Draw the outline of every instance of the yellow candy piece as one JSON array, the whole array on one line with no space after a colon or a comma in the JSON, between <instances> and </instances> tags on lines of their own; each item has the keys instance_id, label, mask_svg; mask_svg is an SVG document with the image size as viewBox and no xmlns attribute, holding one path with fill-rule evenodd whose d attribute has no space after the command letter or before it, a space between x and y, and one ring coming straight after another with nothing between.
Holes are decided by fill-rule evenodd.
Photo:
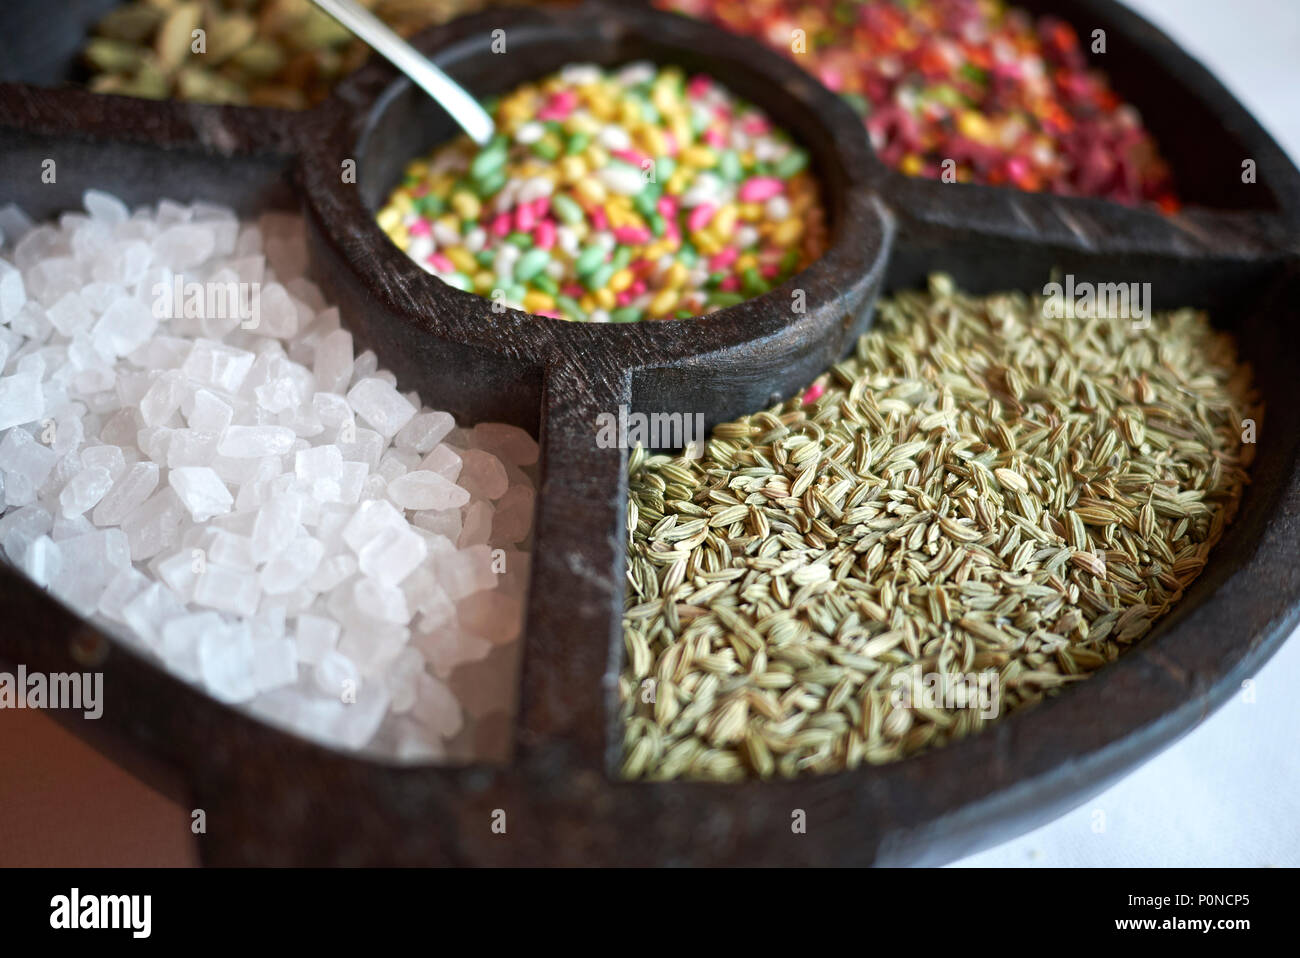
<instances>
[{"instance_id":1,"label":"yellow candy piece","mask_svg":"<svg viewBox=\"0 0 1300 958\"><path fill-rule=\"evenodd\" d=\"M656 317L661 317L670 313L678 301L678 292L673 289L664 289L653 298L647 308L650 315Z\"/></svg>"},{"instance_id":2,"label":"yellow candy piece","mask_svg":"<svg viewBox=\"0 0 1300 958\"><path fill-rule=\"evenodd\" d=\"M599 308L606 310L612 310L616 304L616 300L615 293L607 287L603 287L593 293L595 302Z\"/></svg>"},{"instance_id":3,"label":"yellow candy piece","mask_svg":"<svg viewBox=\"0 0 1300 958\"><path fill-rule=\"evenodd\" d=\"M478 264L472 255L463 246L452 246L441 251L452 261L458 271L469 275L478 269Z\"/></svg>"},{"instance_id":4,"label":"yellow candy piece","mask_svg":"<svg viewBox=\"0 0 1300 958\"><path fill-rule=\"evenodd\" d=\"M451 206L463 220L477 220L481 212L481 204L478 198L468 191L461 190L452 195L450 202Z\"/></svg>"},{"instance_id":5,"label":"yellow candy piece","mask_svg":"<svg viewBox=\"0 0 1300 958\"><path fill-rule=\"evenodd\" d=\"M379 213L376 218L379 225L386 233L390 233L395 228L401 225L402 213L395 205L387 205Z\"/></svg>"},{"instance_id":6,"label":"yellow candy piece","mask_svg":"<svg viewBox=\"0 0 1300 958\"><path fill-rule=\"evenodd\" d=\"M555 307L554 299L548 294L535 290L531 290L524 295L522 303L526 311L534 313L553 311Z\"/></svg>"},{"instance_id":7,"label":"yellow candy piece","mask_svg":"<svg viewBox=\"0 0 1300 958\"><path fill-rule=\"evenodd\" d=\"M621 293L633 284L634 278L632 273L629 269L625 268L615 272L610 278L608 285L611 290L615 293Z\"/></svg>"},{"instance_id":8,"label":"yellow candy piece","mask_svg":"<svg viewBox=\"0 0 1300 958\"><path fill-rule=\"evenodd\" d=\"M663 280L665 287L672 289L678 289L685 284L689 274L689 270L681 261L674 261L665 274Z\"/></svg>"}]
</instances>

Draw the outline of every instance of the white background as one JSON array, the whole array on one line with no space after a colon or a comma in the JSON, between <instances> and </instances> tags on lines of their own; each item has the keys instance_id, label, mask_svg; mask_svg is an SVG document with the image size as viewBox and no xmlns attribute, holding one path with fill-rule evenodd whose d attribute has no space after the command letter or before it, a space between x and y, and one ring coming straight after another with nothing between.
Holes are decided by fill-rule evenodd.
<instances>
[{"instance_id":1,"label":"white background","mask_svg":"<svg viewBox=\"0 0 1300 958\"><path fill-rule=\"evenodd\" d=\"M1239 694L1189 735L1100 796L1034 832L954 864L960 866L1166 866L1185 865L1298 866L1300 859L1300 632L1269 661L1254 680L1254 703ZM1212 70L1296 160L1300 162L1300 0L1125 0Z\"/></svg>"}]
</instances>

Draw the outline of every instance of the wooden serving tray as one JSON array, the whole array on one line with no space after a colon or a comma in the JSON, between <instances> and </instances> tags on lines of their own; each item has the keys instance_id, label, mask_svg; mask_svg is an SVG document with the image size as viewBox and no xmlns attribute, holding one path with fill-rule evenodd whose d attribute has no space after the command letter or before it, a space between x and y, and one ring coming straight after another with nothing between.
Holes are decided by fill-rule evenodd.
<instances>
[{"instance_id":1,"label":"wooden serving tray","mask_svg":"<svg viewBox=\"0 0 1300 958\"><path fill-rule=\"evenodd\" d=\"M129 768L208 817L200 855L211 864L880 864L944 862L1033 828L1080 803L1193 727L1259 668L1300 619L1300 412L1294 399L1300 363L1300 175L1259 125L1205 70L1153 27L1112 0L1033 1L1089 32L1106 29L1109 53L1095 59L1141 113L1171 162L1188 208L1175 217L1103 202L906 178L878 163L853 112L799 68L751 41L633 3L591 2L576 8L494 10L421 34L415 43L478 95L502 91L569 62L647 58L707 71L766 110L809 147L829 205L833 248L811 268L764 296L698 320L607 326L566 323L515 312L492 314L489 302L441 284L388 241L372 217L406 162L453 132L447 117L383 64L371 63L309 113L136 100L16 83L0 84L0 203L16 201L38 220L77 206L85 187L111 190L133 205L167 198L230 203L246 214L269 208L301 209L308 218L314 276L341 307L356 339L432 407L452 410L462 421L505 420L529 429L542 444L537 522L514 759L507 766L401 767L316 746L225 707L79 619L8 566L0 566L0 660L44 671L102 669L107 707L96 723L54 714ZM1127 655L1061 695L960 742L898 762L824 777L733 785L620 782L616 679L621 666L627 452L597 447L596 416L628 404L633 411L702 412L709 426L792 395L852 348L881 292L921 284L929 271L946 270L967 290L1041 289L1053 267L1093 282L1151 282L1155 307L1202 306L1237 335L1268 406L1251 483L1239 515L1183 604ZM109 3L77 3L65 18L27 0L0 11L0 79L50 83L68 76L86 24ZM508 56L489 51L493 29L506 30ZM57 158L57 183L41 184L41 161ZM792 289L807 291L807 313L790 313ZM356 159L360 183L342 183L341 163ZM1241 162L1256 160L1258 183L1241 183ZM791 831L794 810L806 812L807 834ZM506 835L492 830L495 810L506 812Z\"/></svg>"}]
</instances>

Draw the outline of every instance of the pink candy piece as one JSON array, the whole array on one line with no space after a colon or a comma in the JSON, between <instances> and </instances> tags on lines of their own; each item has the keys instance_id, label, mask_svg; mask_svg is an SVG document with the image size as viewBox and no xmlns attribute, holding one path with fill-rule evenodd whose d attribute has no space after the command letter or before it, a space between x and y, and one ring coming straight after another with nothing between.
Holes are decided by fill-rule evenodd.
<instances>
[{"instance_id":1,"label":"pink candy piece","mask_svg":"<svg viewBox=\"0 0 1300 958\"><path fill-rule=\"evenodd\" d=\"M710 259L709 268L711 272L718 272L726 269L733 264L739 255L739 251L735 247L727 246L722 249Z\"/></svg>"},{"instance_id":2,"label":"pink candy piece","mask_svg":"<svg viewBox=\"0 0 1300 958\"><path fill-rule=\"evenodd\" d=\"M626 306L634 298L630 288L616 295L616 304L620 307Z\"/></svg>"},{"instance_id":3,"label":"pink candy piece","mask_svg":"<svg viewBox=\"0 0 1300 958\"><path fill-rule=\"evenodd\" d=\"M687 220L687 227L689 231L694 232L703 229L712 219L717 209L716 205L709 203L703 203L693 209Z\"/></svg>"},{"instance_id":4,"label":"pink candy piece","mask_svg":"<svg viewBox=\"0 0 1300 958\"><path fill-rule=\"evenodd\" d=\"M628 245L636 245L647 243L652 235L650 229L626 226L618 228L613 231L614 238L618 243Z\"/></svg>"},{"instance_id":5,"label":"pink candy piece","mask_svg":"<svg viewBox=\"0 0 1300 958\"><path fill-rule=\"evenodd\" d=\"M720 129L714 127L710 127L702 133L702 138L709 146L719 147L725 145L725 140Z\"/></svg>"},{"instance_id":6,"label":"pink candy piece","mask_svg":"<svg viewBox=\"0 0 1300 958\"><path fill-rule=\"evenodd\" d=\"M603 208L598 206L593 206L588 211L588 218L590 219L592 227L597 230L604 230L608 228L608 220Z\"/></svg>"},{"instance_id":7,"label":"pink candy piece","mask_svg":"<svg viewBox=\"0 0 1300 958\"><path fill-rule=\"evenodd\" d=\"M551 200L549 196L543 196L533 202L532 207L533 213L536 219L540 221L549 215Z\"/></svg>"},{"instance_id":8,"label":"pink candy piece","mask_svg":"<svg viewBox=\"0 0 1300 958\"><path fill-rule=\"evenodd\" d=\"M455 272L455 267L451 260L447 258L444 254L435 252L428 257L428 262L432 265L440 272Z\"/></svg>"},{"instance_id":9,"label":"pink candy piece","mask_svg":"<svg viewBox=\"0 0 1300 958\"><path fill-rule=\"evenodd\" d=\"M579 299L586 293L585 289L579 283L571 283L561 288L562 293L570 298Z\"/></svg>"},{"instance_id":10,"label":"pink candy piece","mask_svg":"<svg viewBox=\"0 0 1300 958\"><path fill-rule=\"evenodd\" d=\"M776 277L780 273L779 265L775 263L768 263L760 267L759 272L765 278L770 279Z\"/></svg>"},{"instance_id":11,"label":"pink candy piece","mask_svg":"<svg viewBox=\"0 0 1300 958\"><path fill-rule=\"evenodd\" d=\"M533 232L533 239L536 246L545 250L550 250L554 245L556 241L556 232L554 222L548 219L539 222Z\"/></svg>"},{"instance_id":12,"label":"pink candy piece","mask_svg":"<svg viewBox=\"0 0 1300 958\"><path fill-rule=\"evenodd\" d=\"M426 220L420 219L411 224L409 228L410 235L415 236L426 236L430 234L431 230L429 222Z\"/></svg>"},{"instance_id":13,"label":"pink candy piece","mask_svg":"<svg viewBox=\"0 0 1300 958\"><path fill-rule=\"evenodd\" d=\"M666 219L671 220L675 219L677 212L677 202L675 197L665 195L660 197L656 205L657 212Z\"/></svg>"},{"instance_id":14,"label":"pink candy piece","mask_svg":"<svg viewBox=\"0 0 1300 958\"><path fill-rule=\"evenodd\" d=\"M733 274L724 278L719 284L719 290L726 292L734 292L739 288L740 282L738 277Z\"/></svg>"},{"instance_id":15,"label":"pink candy piece","mask_svg":"<svg viewBox=\"0 0 1300 958\"><path fill-rule=\"evenodd\" d=\"M753 177L743 183L738 193L739 199L743 202L763 202L781 193L784 188L783 182L779 179L772 177Z\"/></svg>"},{"instance_id":16,"label":"pink candy piece","mask_svg":"<svg viewBox=\"0 0 1300 958\"><path fill-rule=\"evenodd\" d=\"M825 390L823 385L819 383L815 383L805 391L803 398L803 404L807 405L814 402L823 395Z\"/></svg>"},{"instance_id":17,"label":"pink candy piece","mask_svg":"<svg viewBox=\"0 0 1300 958\"><path fill-rule=\"evenodd\" d=\"M645 155L635 150L629 148L611 151L612 156L621 160L626 163L641 169L645 160L648 159Z\"/></svg>"},{"instance_id":18,"label":"pink candy piece","mask_svg":"<svg viewBox=\"0 0 1300 958\"><path fill-rule=\"evenodd\" d=\"M646 292L647 286L644 280L639 279L629 287L627 291L633 297L639 296Z\"/></svg>"},{"instance_id":19,"label":"pink candy piece","mask_svg":"<svg viewBox=\"0 0 1300 958\"><path fill-rule=\"evenodd\" d=\"M494 218L491 224L490 230L493 235L499 237L506 237L511 231L511 220L508 213L501 213Z\"/></svg>"},{"instance_id":20,"label":"pink candy piece","mask_svg":"<svg viewBox=\"0 0 1300 958\"><path fill-rule=\"evenodd\" d=\"M712 85L709 76L702 74L697 74L691 78L686 87L686 92L690 98L700 98L708 92Z\"/></svg>"},{"instance_id":21,"label":"pink candy piece","mask_svg":"<svg viewBox=\"0 0 1300 958\"><path fill-rule=\"evenodd\" d=\"M515 229L525 233L530 232L536 224L536 221L531 204L524 204L517 207L515 213Z\"/></svg>"}]
</instances>

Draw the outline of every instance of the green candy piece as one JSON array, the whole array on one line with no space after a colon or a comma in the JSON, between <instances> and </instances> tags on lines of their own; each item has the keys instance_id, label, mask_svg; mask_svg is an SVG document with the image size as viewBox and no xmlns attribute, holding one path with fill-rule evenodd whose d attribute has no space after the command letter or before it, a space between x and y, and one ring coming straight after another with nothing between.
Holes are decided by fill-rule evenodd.
<instances>
[{"instance_id":1,"label":"green candy piece","mask_svg":"<svg viewBox=\"0 0 1300 958\"><path fill-rule=\"evenodd\" d=\"M640 321L642 314L642 310L629 306L613 310L610 314L610 323L630 323Z\"/></svg>"},{"instance_id":2,"label":"green candy piece","mask_svg":"<svg viewBox=\"0 0 1300 958\"><path fill-rule=\"evenodd\" d=\"M544 138L533 143L531 148L534 154L549 161L553 161L558 158L559 153L559 149L553 142Z\"/></svg>"},{"instance_id":3,"label":"green candy piece","mask_svg":"<svg viewBox=\"0 0 1300 958\"><path fill-rule=\"evenodd\" d=\"M726 182L737 182L743 177L744 173L740 158L736 151L730 149L723 152L719 159L718 166L719 173Z\"/></svg>"},{"instance_id":4,"label":"green candy piece","mask_svg":"<svg viewBox=\"0 0 1300 958\"><path fill-rule=\"evenodd\" d=\"M614 271L621 270L630 263L633 253L629 247L619 247L614 253L611 260L610 265Z\"/></svg>"},{"instance_id":5,"label":"green candy piece","mask_svg":"<svg viewBox=\"0 0 1300 958\"><path fill-rule=\"evenodd\" d=\"M473 284L470 278L459 272L454 272L441 277L445 283L466 292L474 292Z\"/></svg>"},{"instance_id":6,"label":"green candy piece","mask_svg":"<svg viewBox=\"0 0 1300 958\"><path fill-rule=\"evenodd\" d=\"M556 304L559 309L569 317L574 320L583 321L587 320L587 315L582 309L579 303L571 297L560 295L556 297Z\"/></svg>"},{"instance_id":7,"label":"green candy piece","mask_svg":"<svg viewBox=\"0 0 1300 958\"><path fill-rule=\"evenodd\" d=\"M546 250L535 248L523 254L516 263L513 273L514 279L520 283L526 283L531 280L546 267L550 260L549 254Z\"/></svg>"},{"instance_id":8,"label":"green candy piece","mask_svg":"<svg viewBox=\"0 0 1300 958\"><path fill-rule=\"evenodd\" d=\"M527 289L524 285L516 283L509 286L505 291L507 299L517 303L521 303L527 294Z\"/></svg>"},{"instance_id":9,"label":"green candy piece","mask_svg":"<svg viewBox=\"0 0 1300 958\"><path fill-rule=\"evenodd\" d=\"M500 191L507 181L507 175L504 169L498 169L496 173L484 180L475 182L475 192L480 199L487 199Z\"/></svg>"},{"instance_id":10,"label":"green candy piece","mask_svg":"<svg viewBox=\"0 0 1300 958\"><path fill-rule=\"evenodd\" d=\"M522 249L530 249L533 245L531 234L515 231L507 235L506 241Z\"/></svg>"},{"instance_id":11,"label":"green candy piece","mask_svg":"<svg viewBox=\"0 0 1300 958\"><path fill-rule=\"evenodd\" d=\"M591 273L603 264L605 254L603 248L593 245L585 248L578 257L575 266L575 272L580 277L584 277Z\"/></svg>"},{"instance_id":12,"label":"green candy piece","mask_svg":"<svg viewBox=\"0 0 1300 958\"><path fill-rule=\"evenodd\" d=\"M782 179L789 179L805 169L808 163L808 155L805 151L798 149L793 149L778 161L773 168L773 174Z\"/></svg>"},{"instance_id":13,"label":"green candy piece","mask_svg":"<svg viewBox=\"0 0 1300 958\"><path fill-rule=\"evenodd\" d=\"M575 132L569 139L566 145L566 152L570 155L575 155L584 151L590 143L591 139L590 134L582 132Z\"/></svg>"},{"instance_id":14,"label":"green candy piece","mask_svg":"<svg viewBox=\"0 0 1300 958\"><path fill-rule=\"evenodd\" d=\"M744 301L747 298L739 293L718 291L710 294L707 299L707 304L725 308L726 307L732 306Z\"/></svg>"},{"instance_id":15,"label":"green candy piece","mask_svg":"<svg viewBox=\"0 0 1300 958\"><path fill-rule=\"evenodd\" d=\"M441 197L432 193L428 193L416 199L413 205L418 213L428 218L436 218L446 211L446 201Z\"/></svg>"},{"instance_id":16,"label":"green candy piece","mask_svg":"<svg viewBox=\"0 0 1300 958\"><path fill-rule=\"evenodd\" d=\"M678 260L683 263L686 267L690 268L694 266L698 263L699 255L694 245L687 242L682 245L677 254Z\"/></svg>"},{"instance_id":17,"label":"green candy piece","mask_svg":"<svg viewBox=\"0 0 1300 958\"><path fill-rule=\"evenodd\" d=\"M554 297L558 293L559 289L557 282L551 277L543 272L535 276L532 280L532 284L534 288Z\"/></svg>"},{"instance_id":18,"label":"green candy piece","mask_svg":"<svg viewBox=\"0 0 1300 958\"><path fill-rule=\"evenodd\" d=\"M554 194L551 200L551 207L559 218L568 225L575 225L581 222L584 216L583 210L574 200L563 194Z\"/></svg>"},{"instance_id":19,"label":"green candy piece","mask_svg":"<svg viewBox=\"0 0 1300 958\"><path fill-rule=\"evenodd\" d=\"M647 218L648 223L654 236L661 237L664 235L666 228L666 222L663 216L657 212L652 212Z\"/></svg>"},{"instance_id":20,"label":"green candy piece","mask_svg":"<svg viewBox=\"0 0 1300 958\"><path fill-rule=\"evenodd\" d=\"M751 267L742 273L742 289L750 296L757 296L768 291L769 285L756 268Z\"/></svg>"},{"instance_id":21,"label":"green candy piece","mask_svg":"<svg viewBox=\"0 0 1300 958\"><path fill-rule=\"evenodd\" d=\"M498 147L494 144L486 148L475 157L470 166L470 177L477 181L481 181L493 175L503 167L507 158L507 150L503 147Z\"/></svg>"},{"instance_id":22,"label":"green candy piece","mask_svg":"<svg viewBox=\"0 0 1300 958\"><path fill-rule=\"evenodd\" d=\"M607 286L610 279L616 271L612 263L608 263L602 265L583 279L583 282L587 289L594 292Z\"/></svg>"}]
</instances>

